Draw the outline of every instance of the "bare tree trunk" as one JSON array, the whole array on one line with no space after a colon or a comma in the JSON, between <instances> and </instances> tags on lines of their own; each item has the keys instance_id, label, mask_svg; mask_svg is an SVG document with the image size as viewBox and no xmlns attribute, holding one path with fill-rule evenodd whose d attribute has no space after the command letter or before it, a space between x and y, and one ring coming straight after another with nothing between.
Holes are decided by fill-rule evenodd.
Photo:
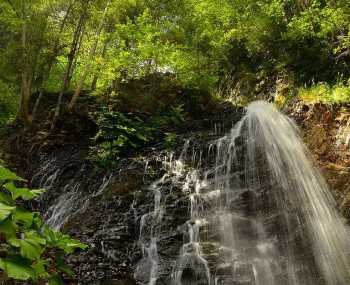
<instances>
[{"instance_id":1,"label":"bare tree trunk","mask_svg":"<svg viewBox=\"0 0 350 285\"><path fill-rule=\"evenodd\" d=\"M75 92L68 106L68 111L72 111L79 96L80 96L84 83L89 72L91 67L91 62L96 52L97 47L100 35L102 31L105 20L106 13L109 5L109 1L108 1L105 8L103 17L96 32L96 38L90 50L89 56L88 57L87 64L84 69L83 73L79 81Z\"/></svg>"},{"instance_id":2,"label":"bare tree trunk","mask_svg":"<svg viewBox=\"0 0 350 285\"><path fill-rule=\"evenodd\" d=\"M99 76L98 71L94 76L93 81L92 79L91 89L92 91L96 90L96 88L98 80L98 74ZM102 49L102 54L101 54L103 59L104 59L107 51L108 44L108 40L106 39L104 43L103 50Z\"/></svg>"},{"instance_id":3,"label":"bare tree trunk","mask_svg":"<svg viewBox=\"0 0 350 285\"><path fill-rule=\"evenodd\" d=\"M27 30L26 15L26 11L25 0L21 0L22 12L22 36L21 40L22 48L23 62L21 76L21 92L19 110L19 114L21 118L28 127L32 124L32 118L30 114L29 107L30 98L31 92L31 80L29 74L28 59L27 50Z\"/></svg>"},{"instance_id":4,"label":"bare tree trunk","mask_svg":"<svg viewBox=\"0 0 350 285\"><path fill-rule=\"evenodd\" d=\"M55 125L60 113L60 110L64 93L68 90L70 83L72 71L74 60L77 54L78 45L81 37L83 37L82 31L85 24L85 19L86 15L85 11L85 7L83 7L82 13L79 20L77 27L74 33L72 42L70 52L68 56L68 61L64 75L62 86L58 98L55 111L54 116L51 127L51 129L54 129Z\"/></svg>"},{"instance_id":5,"label":"bare tree trunk","mask_svg":"<svg viewBox=\"0 0 350 285\"><path fill-rule=\"evenodd\" d=\"M38 108L42 99L44 93L44 89L42 87L39 92L39 94L35 102L35 104L33 108L32 115L33 120L35 119Z\"/></svg>"},{"instance_id":6,"label":"bare tree trunk","mask_svg":"<svg viewBox=\"0 0 350 285\"><path fill-rule=\"evenodd\" d=\"M72 0L68 6L63 19L61 23L58 36L55 41L53 46L53 50L51 55L48 60L47 69L45 70L43 75L43 79L39 88L39 95L35 103L32 113L33 120L34 120L40 103L44 93L44 86L47 81L49 78L51 70L57 56L60 49L60 36L62 33L67 22L68 18L69 15L73 7L76 0Z\"/></svg>"},{"instance_id":7,"label":"bare tree trunk","mask_svg":"<svg viewBox=\"0 0 350 285\"><path fill-rule=\"evenodd\" d=\"M30 97L31 93L31 82L28 78L28 76L27 71L23 71L22 74L21 91L20 106L19 111L21 119L22 119L27 126L31 125L33 120L29 110Z\"/></svg>"},{"instance_id":8,"label":"bare tree trunk","mask_svg":"<svg viewBox=\"0 0 350 285\"><path fill-rule=\"evenodd\" d=\"M78 42L76 50L76 54L78 55L80 52L81 48L83 44L83 35L85 34L85 30L86 26L84 25L82 28L80 35L81 35ZM73 61L69 76L69 82L70 82L73 76L74 71L77 65L78 60L78 56L76 56L74 60Z\"/></svg>"}]
</instances>

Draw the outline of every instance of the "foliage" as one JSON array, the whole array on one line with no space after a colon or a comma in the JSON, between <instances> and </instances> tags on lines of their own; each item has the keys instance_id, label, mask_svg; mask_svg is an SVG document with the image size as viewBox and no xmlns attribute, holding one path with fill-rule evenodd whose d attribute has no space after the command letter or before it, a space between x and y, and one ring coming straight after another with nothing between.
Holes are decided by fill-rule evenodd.
<instances>
[{"instance_id":1,"label":"foliage","mask_svg":"<svg viewBox=\"0 0 350 285\"><path fill-rule=\"evenodd\" d=\"M94 140L96 146L92 150L92 159L99 161L103 166L115 160L113 158L126 152L130 152L132 149L136 149L141 147L148 143L152 138L152 129L145 126L144 122L139 117L132 114L126 114L116 111L108 111L105 107L100 113L96 114L97 116L96 122L99 128L97 133L93 140Z\"/></svg>"},{"instance_id":2,"label":"foliage","mask_svg":"<svg viewBox=\"0 0 350 285\"><path fill-rule=\"evenodd\" d=\"M191 0L168 1L160 0L105 0L93 1L71 0L14 0L1 2L0 10L0 91L7 95L0 102L1 108L7 109L5 118L0 121L7 122L17 107L12 103L18 101L17 94L21 94L21 104L33 106L26 97L41 90L58 93L82 89L98 94L119 94L120 84L142 78L151 78L152 74L170 74L186 87L213 92L222 84L233 85L228 90L239 87L242 78L249 73L255 80L254 84L276 78L282 74L292 77L297 86L309 85L313 82L326 82L333 85L339 76L350 77L350 8L347 0L336 0L332 1L314 0L303 1L297 0L205 0L201 1ZM233 79L226 83L226 77Z\"/></svg>"},{"instance_id":3,"label":"foliage","mask_svg":"<svg viewBox=\"0 0 350 285\"><path fill-rule=\"evenodd\" d=\"M325 83L319 83L307 88L300 88L298 91L298 97L304 101L309 103L316 102L333 103L337 103L348 102L350 99L350 87L348 84L338 83L332 86Z\"/></svg>"},{"instance_id":4,"label":"foliage","mask_svg":"<svg viewBox=\"0 0 350 285\"><path fill-rule=\"evenodd\" d=\"M170 149L171 150L175 147L177 143L177 139L178 139L176 134L174 133L165 133L164 146L166 149Z\"/></svg>"},{"instance_id":5,"label":"foliage","mask_svg":"<svg viewBox=\"0 0 350 285\"><path fill-rule=\"evenodd\" d=\"M156 114L150 118L143 114L142 119L139 115L132 113L124 113L117 111L109 111L106 107L99 112L94 114L96 123L98 126L98 131L96 135L93 139L94 145L91 147L90 158L104 167L118 163L118 158L123 155L136 151L144 147L160 140L164 140L164 147L169 148L175 145L176 139L176 134L166 132L167 129L179 127L184 123L187 115L182 105L178 105L158 114Z\"/></svg>"},{"instance_id":6,"label":"foliage","mask_svg":"<svg viewBox=\"0 0 350 285\"><path fill-rule=\"evenodd\" d=\"M16 116L16 112L18 104L17 96L15 96L15 90L0 80L0 126L4 125L11 121Z\"/></svg>"},{"instance_id":7,"label":"foliage","mask_svg":"<svg viewBox=\"0 0 350 285\"><path fill-rule=\"evenodd\" d=\"M31 190L17 185L22 184L26 181L3 166L0 167L0 255L0 268L5 278L12 280L32 280L33 282L46 281L50 284L63 284L62 278L62 274L72 276L72 271L63 261L64 255L69 254L78 249L85 249L87 246L71 238L69 236L53 230L43 223L39 213L29 211L25 206L27 201L31 201L41 195L46 190L42 189Z\"/></svg>"},{"instance_id":8,"label":"foliage","mask_svg":"<svg viewBox=\"0 0 350 285\"><path fill-rule=\"evenodd\" d=\"M185 121L188 114L185 112L183 103L176 106L170 106L170 108L152 117L150 121L150 125L154 128L159 129L165 128L168 126L173 126L177 127L182 125Z\"/></svg>"}]
</instances>

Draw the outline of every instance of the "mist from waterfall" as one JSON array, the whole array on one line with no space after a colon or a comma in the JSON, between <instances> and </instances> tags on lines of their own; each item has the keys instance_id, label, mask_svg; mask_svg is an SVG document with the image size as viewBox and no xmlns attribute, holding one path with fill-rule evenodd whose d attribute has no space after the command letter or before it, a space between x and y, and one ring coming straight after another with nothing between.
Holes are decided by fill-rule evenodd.
<instances>
[{"instance_id":1,"label":"mist from waterfall","mask_svg":"<svg viewBox=\"0 0 350 285\"><path fill-rule=\"evenodd\" d=\"M226 284L245 285L340 285L350 284L350 233L336 210L336 205L323 178L317 168L313 164L308 151L303 144L294 123L269 103L257 101L249 105L246 113L242 120L234 126L230 133L212 143L208 148L208 158L214 157L214 166L200 167L192 160L193 167L186 170L183 180L182 192L187 194L190 201L190 218L187 222L187 241L185 240L173 269L172 281L174 285L203 284L222 285ZM183 153L177 164L185 165Z\"/></svg>"}]
</instances>

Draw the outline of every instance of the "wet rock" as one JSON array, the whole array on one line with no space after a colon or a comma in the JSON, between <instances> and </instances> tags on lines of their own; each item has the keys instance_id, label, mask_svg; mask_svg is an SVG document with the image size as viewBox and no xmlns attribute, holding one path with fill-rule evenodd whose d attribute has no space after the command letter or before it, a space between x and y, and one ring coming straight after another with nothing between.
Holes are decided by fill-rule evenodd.
<instances>
[{"instance_id":1,"label":"wet rock","mask_svg":"<svg viewBox=\"0 0 350 285\"><path fill-rule=\"evenodd\" d=\"M324 104L320 103L312 104L307 104L301 101L294 101L286 108L285 112L291 116L298 124L302 130L302 136L304 141L308 147L322 171L323 175L327 181L337 202L341 210L347 219L350 219L350 205L349 201L350 183L350 173L349 169L350 165L350 150L347 144L348 131L347 128L350 118L349 105L345 103L341 104Z\"/></svg>"},{"instance_id":2,"label":"wet rock","mask_svg":"<svg viewBox=\"0 0 350 285\"><path fill-rule=\"evenodd\" d=\"M73 254L66 261L75 269L78 285L141 285L133 277L136 267L145 256L140 243L140 223L142 216L154 210L154 195L150 185L167 172L163 162L166 152L161 145L156 145L143 150L139 157L128 157L121 160L118 167L112 171L97 170L90 162L85 160L89 145L87 137L84 145L74 144L76 138L70 137L69 143L65 143L65 137L69 133L59 133L57 139L57 144L46 143L41 145L30 154L31 167L22 171L34 187L45 186L48 190L40 203L40 209L48 218L55 214L54 207L61 203L57 210L63 210L65 215L56 217L60 222L57 227L90 246L87 250ZM164 213L161 223L153 227L158 234L158 252L161 265L156 285L170 285L174 267L182 246L188 239L186 224L190 215L189 193L194 190L195 185L189 185L189 189L184 192L185 175L180 175L175 179L166 180L162 186L161 206ZM191 139L185 154L188 163L187 168L198 166L192 164L191 157L198 161L201 156L201 167L214 162L216 153L207 153L208 143L231 129L233 123L239 120L244 112L243 108L238 109L229 104L223 104L220 108L220 112L214 112L204 120L190 120L179 134L179 141ZM213 261L219 258L218 249L207 246L208 255ZM179 157L182 151L182 145L173 149L174 157ZM145 246L149 245L150 240L149 229L145 229ZM201 274L199 285L209 284ZM211 239L218 239L218 233L211 232ZM210 207L210 200L204 202L206 208ZM66 200L61 200L67 193L71 193ZM191 272L186 272L188 276L190 281Z\"/></svg>"}]
</instances>

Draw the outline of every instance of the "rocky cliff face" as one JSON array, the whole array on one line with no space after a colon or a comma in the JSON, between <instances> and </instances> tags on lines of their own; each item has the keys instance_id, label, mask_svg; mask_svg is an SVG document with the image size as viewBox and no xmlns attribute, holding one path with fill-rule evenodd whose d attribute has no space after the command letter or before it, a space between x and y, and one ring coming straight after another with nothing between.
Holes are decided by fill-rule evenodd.
<instances>
[{"instance_id":1,"label":"rocky cliff face","mask_svg":"<svg viewBox=\"0 0 350 285\"><path fill-rule=\"evenodd\" d=\"M296 122L300 127L302 136L304 141L312 153L314 157L336 198L338 204L345 217L348 219L350 218L350 105L346 104L332 104L334 105L320 103L310 104L306 104L301 101L293 101L285 110Z\"/></svg>"},{"instance_id":2,"label":"rocky cliff face","mask_svg":"<svg viewBox=\"0 0 350 285\"><path fill-rule=\"evenodd\" d=\"M222 111L205 119L187 122L185 127L178 134L178 145L170 152L161 144L146 148L136 155L122 159L114 170L100 170L85 159L88 148L88 138L80 137L80 141L74 144L74 138L67 133L61 133L49 138L41 138L38 132L34 138L27 135L21 138L16 137L8 139L17 143L10 143L5 152L5 159L17 167L17 172L29 179L31 187L43 187L48 190L35 207L41 210L47 222L55 228L59 229L88 244L89 250L72 255L68 261L72 266L76 274L76 281L66 280L67 284L116 285L148 284L149 276L144 276L143 272L147 272L148 261L144 262L147 257L143 249L141 234L145 239L145 245L149 246L149 235L150 225L147 225L147 216L155 209L155 195L151 188L152 184L159 179L168 171L167 166L170 159L180 157L185 142L190 141L184 153L190 159L193 154L193 149L199 150L210 141L228 131L242 116L242 108L224 108ZM178 181L173 182L171 175L162 182L162 206L167 214L160 224L155 226L159 238L158 249L163 266L157 284L170 284L172 262L176 260L188 232L183 226L190 216L189 199L177 189L183 186L185 177L179 177Z\"/></svg>"},{"instance_id":3,"label":"rocky cliff face","mask_svg":"<svg viewBox=\"0 0 350 285\"><path fill-rule=\"evenodd\" d=\"M229 109L228 111L206 119L187 123L185 131L179 134L179 145L172 150L172 156L161 144L145 149L136 156L124 158L115 170L101 171L85 160L88 144L75 144L73 139L67 139L63 133L52 143L46 143L41 140L33 144L22 145L20 161L24 160L29 167L23 167L18 163L18 171L29 179L32 187L46 187L48 191L38 205L49 223L53 226L66 232L88 244L89 250L74 255L68 260L76 272L77 281L71 284L122 285L147 284L151 277L143 273L151 271L146 268L151 262L152 256L151 239L154 234L148 231L157 232L159 260L162 265L157 284L170 284L172 269L185 240L189 239L188 232L184 227L191 214L189 199L180 190L185 182L185 177L179 176L174 180L171 174L161 181L162 209L158 208L152 185L167 173L169 160L180 156L185 142L190 141L185 151L189 166L194 156L201 154L203 160L210 162L213 158L208 153L199 151L207 148L209 142L229 131L233 124L242 117L242 109ZM285 111L294 119L301 128L301 134L331 187L339 205L345 216L350 218L350 115L348 105L332 106L320 104L306 105L301 102L294 102ZM214 248L207 248L209 266L217 260L218 256ZM18 156L17 147L12 145L12 156ZM167 212L166 216L161 217L161 222L157 222L162 211ZM215 239L215 233L210 232L210 238ZM222 274L225 274L225 268L221 268Z\"/></svg>"}]
</instances>

